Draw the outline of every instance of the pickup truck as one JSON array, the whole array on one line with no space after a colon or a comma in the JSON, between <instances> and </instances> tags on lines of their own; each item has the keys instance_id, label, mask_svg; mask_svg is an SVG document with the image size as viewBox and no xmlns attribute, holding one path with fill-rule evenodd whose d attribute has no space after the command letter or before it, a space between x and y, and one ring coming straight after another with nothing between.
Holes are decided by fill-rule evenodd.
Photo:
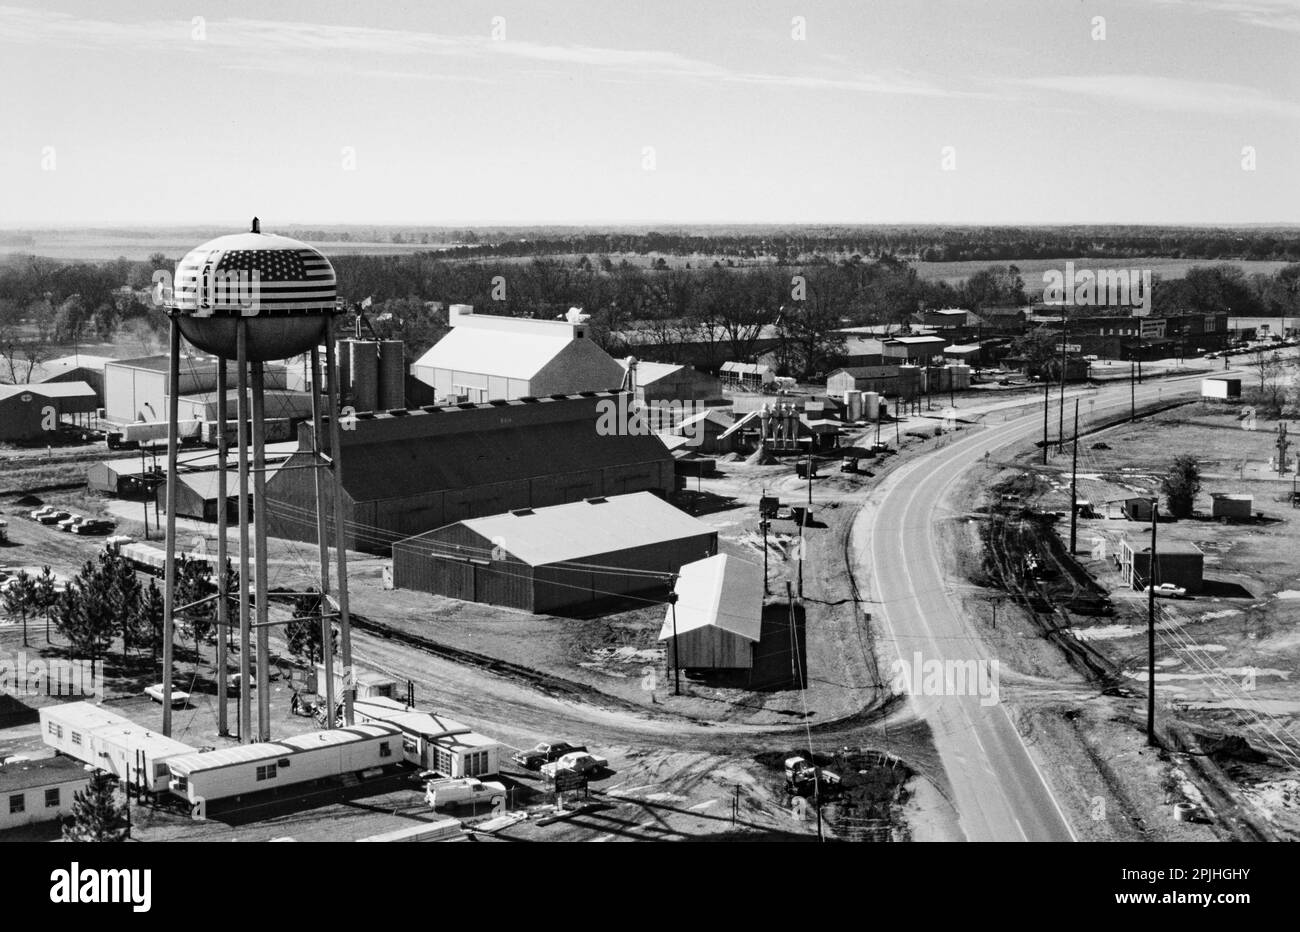
<instances>
[{"instance_id":1,"label":"pickup truck","mask_svg":"<svg viewBox=\"0 0 1300 932\"><path fill-rule=\"evenodd\" d=\"M530 749L521 751L511 756L513 761L529 770L539 770L543 765L557 760L565 755L570 753L586 751L585 746L574 745L567 742L543 742Z\"/></svg>"},{"instance_id":2,"label":"pickup truck","mask_svg":"<svg viewBox=\"0 0 1300 932\"><path fill-rule=\"evenodd\" d=\"M794 756L786 759L784 763L786 780L793 787L799 787L816 782L820 773L820 782L823 787L838 785L841 781L839 775L823 768L816 767L800 756Z\"/></svg>"},{"instance_id":3,"label":"pickup truck","mask_svg":"<svg viewBox=\"0 0 1300 932\"><path fill-rule=\"evenodd\" d=\"M484 782L477 778L467 778L440 780L431 780L426 786L426 801L432 809L478 802L486 802L490 805L496 805L499 801L504 800L507 792L505 786L498 782Z\"/></svg>"},{"instance_id":4,"label":"pickup truck","mask_svg":"<svg viewBox=\"0 0 1300 932\"><path fill-rule=\"evenodd\" d=\"M555 761L542 765L541 770L542 776L548 779L554 779L559 772L573 772L583 774L590 774L608 769L608 759L583 751L567 753Z\"/></svg>"}]
</instances>

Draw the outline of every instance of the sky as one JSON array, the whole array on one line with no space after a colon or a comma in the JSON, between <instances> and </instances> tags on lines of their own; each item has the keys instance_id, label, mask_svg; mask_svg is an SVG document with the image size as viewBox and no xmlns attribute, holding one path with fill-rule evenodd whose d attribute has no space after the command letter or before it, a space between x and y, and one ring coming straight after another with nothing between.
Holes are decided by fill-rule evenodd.
<instances>
[{"instance_id":1,"label":"sky","mask_svg":"<svg viewBox=\"0 0 1300 932\"><path fill-rule=\"evenodd\" d=\"M468 224L926 223L955 224L1158 223L1300 223L1300 0L903 0L695 2L479 2L274 2L49 2L11 7L0 2L0 226L229 224L238 229L257 213L268 229L291 223Z\"/></svg>"}]
</instances>

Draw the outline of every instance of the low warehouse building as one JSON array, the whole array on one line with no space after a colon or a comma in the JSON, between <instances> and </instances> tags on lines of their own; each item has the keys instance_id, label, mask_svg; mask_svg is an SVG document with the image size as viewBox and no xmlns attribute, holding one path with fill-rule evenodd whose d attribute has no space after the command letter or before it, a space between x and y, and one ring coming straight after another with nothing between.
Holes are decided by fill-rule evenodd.
<instances>
[{"instance_id":1,"label":"low warehouse building","mask_svg":"<svg viewBox=\"0 0 1300 932\"><path fill-rule=\"evenodd\" d=\"M667 595L670 580L684 564L717 552L717 532L647 491L464 520L399 542L393 546L393 579L396 587L541 613L558 614L590 610L598 604L634 595L658 598Z\"/></svg>"},{"instance_id":2,"label":"low warehouse building","mask_svg":"<svg viewBox=\"0 0 1300 932\"><path fill-rule=\"evenodd\" d=\"M503 746L495 740L476 733L466 725L435 713L417 711L391 699L375 698L363 700L359 699L353 704L357 722L382 722L396 726L402 731L404 755L407 761L425 770L433 771L448 778L479 777L498 774Z\"/></svg>"},{"instance_id":3,"label":"low warehouse building","mask_svg":"<svg viewBox=\"0 0 1300 932\"><path fill-rule=\"evenodd\" d=\"M106 418L123 424L138 421L161 421L166 419L169 393L169 360L167 354L108 362L104 367L103 397ZM217 386L218 362L210 357L187 357L180 360L179 394L183 397L209 392L215 397ZM265 366L265 389L280 390L287 388L287 374L284 364L274 363ZM237 366L231 364L227 367L226 388L235 388L237 384Z\"/></svg>"},{"instance_id":4,"label":"low warehouse building","mask_svg":"<svg viewBox=\"0 0 1300 932\"><path fill-rule=\"evenodd\" d=\"M177 476L177 516L208 522L216 522L219 515L219 470L183 472ZM238 521L238 470L229 470L226 477L227 519ZM156 487L156 497L160 514L165 514L167 498L167 484L165 480ZM251 509L253 496L250 486L249 499ZM272 470L273 466L267 465L268 472Z\"/></svg>"},{"instance_id":5,"label":"low warehouse building","mask_svg":"<svg viewBox=\"0 0 1300 932\"><path fill-rule=\"evenodd\" d=\"M1149 535L1144 535L1135 541L1125 540L1120 541L1117 557L1123 581L1134 589L1143 590L1153 578L1156 585L1170 583L1186 589L1190 593L1197 593L1203 588L1204 553L1193 544L1179 541L1158 541L1154 572L1152 566L1150 539Z\"/></svg>"},{"instance_id":6,"label":"low warehouse building","mask_svg":"<svg viewBox=\"0 0 1300 932\"><path fill-rule=\"evenodd\" d=\"M76 793L84 791L89 783L90 775L83 764L65 757L51 757L37 760L18 761L0 766L0 832L26 825L62 819L70 814Z\"/></svg>"},{"instance_id":7,"label":"low warehouse building","mask_svg":"<svg viewBox=\"0 0 1300 932\"><path fill-rule=\"evenodd\" d=\"M104 367L113 361L111 358L82 354L72 356L62 357L42 362L39 367L40 377L32 379L41 383L81 382L90 386L95 393L98 407L103 407L104 391Z\"/></svg>"},{"instance_id":8,"label":"low warehouse building","mask_svg":"<svg viewBox=\"0 0 1300 932\"><path fill-rule=\"evenodd\" d=\"M476 402L613 389L622 384L624 372L618 363L590 339L590 328L584 314L573 308L565 320L546 320L475 313L471 305L452 305L449 311L450 331L411 366L411 375L433 387L439 400Z\"/></svg>"},{"instance_id":9,"label":"low warehouse building","mask_svg":"<svg viewBox=\"0 0 1300 932\"><path fill-rule=\"evenodd\" d=\"M1248 520L1252 517L1253 509L1253 495L1249 494L1229 493L1211 493L1212 505L1211 517L1219 519L1234 520Z\"/></svg>"},{"instance_id":10,"label":"low warehouse building","mask_svg":"<svg viewBox=\"0 0 1300 932\"><path fill-rule=\"evenodd\" d=\"M630 357L619 361L625 371L631 366L630 386L637 401L651 405L667 402L699 402L705 405L720 402L723 396L721 380L686 365L640 361Z\"/></svg>"},{"instance_id":11,"label":"low warehouse building","mask_svg":"<svg viewBox=\"0 0 1300 932\"><path fill-rule=\"evenodd\" d=\"M593 392L580 395L443 406L357 416L341 434L340 460L344 518L349 548L386 555L395 541L463 520L523 508L540 508L595 496L616 495L648 490L667 495L674 487L674 462L663 442L651 433L600 430L610 410L625 410L626 392ZM299 427L299 452L268 482L267 493L275 537L316 542L316 486L311 465L311 422ZM327 486L324 508L329 515L333 489Z\"/></svg>"},{"instance_id":12,"label":"low warehouse building","mask_svg":"<svg viewBox=\"0 0 1300 932\"><path fill-rule=\"evenodd\" d=\"M683 669L751 669L754 658L754 646L762 639L763 585L761 568L726 554L718 554L684 565L675 586L676 604L667 608L659 639L666 647L666 656L670 664L679 663Z\"/></svg>"},{"instance_id":13,"label":"low warehouse building","mask_svg":"<svg viewBox=\"0 0 1300 932\"><path fill-rule=\"evenodd\" d=\"M93 389L84 382L53 382L40 384L0 385L0 441L30 441L37 440L59 427L65 417L95 413L97 406L97 397Z\"/></svg>"}]
</instances>

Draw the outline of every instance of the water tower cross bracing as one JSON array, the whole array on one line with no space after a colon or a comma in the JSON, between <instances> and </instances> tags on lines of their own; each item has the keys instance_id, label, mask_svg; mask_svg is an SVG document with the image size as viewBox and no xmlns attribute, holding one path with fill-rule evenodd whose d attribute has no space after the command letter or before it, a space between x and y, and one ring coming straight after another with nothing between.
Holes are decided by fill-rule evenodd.
<instances>
[{"instance_id":1,"label":"water tower cross bracing","mask_svg":"<svg viewBox=\"0 0 1300 932\"><path fill-rule=\"evenodd\" d=\"M177 576L176 490L181 339L218 358L218 514L216 567L218 731L228 735L228 639L233 627L239 636L238 736L242 742L270 739L269 633L264 388L264 363L308 353L311 367L312 442L321 597L322 650L327 727L335 725L333 623L337 619L344 685L344 720L353 724L352 661L340 473L339 377L335 354L334 317L338 311L335 273L327 258L308 245L286 237L262 233L256 217L249 232L219 237L190 251L178 264L168 309L170 325L163 676L163 734L171 735L172 719L174 617L187 606L176 606ZM227 476L228 454L227 366L235 363L237 384L238 582L237 601L227 590ZM330 592L330 542L335 543L337 586ZM255 683L258 711L256 736L252 726L251 683ZM325 420L329 431L329 456L323 448ZM320 345L325 345L325 372L322 380ZM232 600L237 603L236 622L229 621ZM253 488L251 522L249 511L250 477ZM326 513L326 500L332 500L332 515Z\"/></svg>"}]
</instances>

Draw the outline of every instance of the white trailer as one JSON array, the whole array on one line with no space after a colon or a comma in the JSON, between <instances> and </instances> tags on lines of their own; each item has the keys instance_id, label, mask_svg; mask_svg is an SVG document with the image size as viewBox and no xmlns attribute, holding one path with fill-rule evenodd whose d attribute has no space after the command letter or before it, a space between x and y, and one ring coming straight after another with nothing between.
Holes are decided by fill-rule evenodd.
<instances>
[{"instance_id":1,"label":"white trailer","mask_svg":"<svg viewBox=\"0 0 1300 932\"><path fill-rule=\"evenodd\" d=\"M383 723L367 723L349 727L313 732L276 741L230 747L173 758L168 763L171 791L189 802L199 817L207 804L323 779L338 777L401 763L401 731L394 726Z\"/></svg>"},{"instance_id":2,"label":"white trailer","mask_svg":"<svg viewBox=\"0 0 1300 932\"><path fill-rule=\"evenodd\" d=\"M87 702L74 702L44 707L39 710L43 738L46 744L63 754L77 759L155 793L168 790L170 778L167 762L174 757L195 753L193 747L149 730L125 717Z\"/></svg>"},{"instance_id":3,"label":"white trailer","mask_svg":"<svg viewBox=\"0 0 1300 932\"><path fill-rule=\"evenodd\" d=\"M1241 398L1241 378L1212 377L1201 380L1201 398L1206 399L1224 401Z\"/></svg>"},{"instance_id":4,"label":"white trailer","mask_svg":"<svg viewBox=\"0 0 1300 932\"><path fill-rule=\"evenodd\" d=\"M473 731L468 726L437 713L415 711L391 699L376 697L354 701L354 711L358 722L383 722L399 727L403 736L403 753L406 760L425 770L432 771L449 778L481 777L498 774L503 744Z\"/></svg>"}]
</instances>

